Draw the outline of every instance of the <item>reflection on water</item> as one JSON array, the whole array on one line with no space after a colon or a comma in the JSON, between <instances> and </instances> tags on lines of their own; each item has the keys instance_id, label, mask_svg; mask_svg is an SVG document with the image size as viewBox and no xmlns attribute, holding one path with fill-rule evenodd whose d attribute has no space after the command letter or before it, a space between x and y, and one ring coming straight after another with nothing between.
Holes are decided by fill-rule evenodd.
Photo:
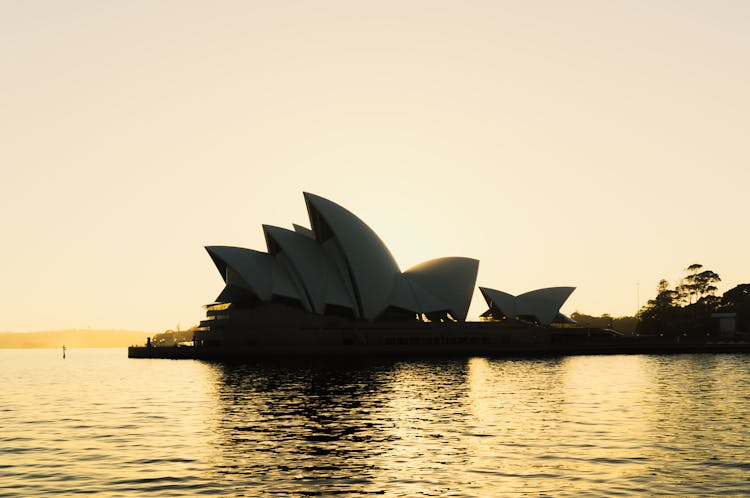
<instances>
[{"instance_id":1,"label":"reflection on water","mask_svg":"<svg viewBox=\"0 0 750 498\"><path fill-rule=\"evenodd\" d=\"M553 495L687 493L709 494L750 492L745 472L750 469L748 410L750 406L749 371L745 357L709 356L656 357L626 356L618 357L577 357L547 360L491 360L476 358L467 361L375 362L364 364L290 364L218 365L220 410L216 467L223 479L278 491L330 494L340 492L440 495L451 493L474 495L542 493Z\"/></svg>"},{"instance_id":2,"label":"reflection on water","mask_svg":"<svg viewBox=\"0 0 750 498\"><path fill-rule=\"evenodd\" d=\"M380 456L393 438L389 433L391 429L377 414L383 410L386 398L376 395L389 389L383 382L387 377L379 366L363 369L317 365L302 367L295 363L263 364L257 365L215 365L220 372L217 394L221 414L217 417L218 455L214 463L221 479L255 487L260 490L292 491L321 489L330 494L338 488L347 489L372 482L372 461Z\"/></svg>"},{"instance_id":3,"label":"reflection on water","mask_svg":"<svg viewBox=\"0 0 750 498\"><path fill-rule=\"evenodd\" d=\"M537 496L750 495L750 363L745 355L575 357L551 359L483 359L424 361L287 361L226 364L167 360L126 360L122 351L75 353L63 364L42 357L43 352L0 352L0 401L3 429L0 435L0 494L88 493L194 495L198 494L281 495L383 494L390 496Z\"/></svg>"}]
</instances>

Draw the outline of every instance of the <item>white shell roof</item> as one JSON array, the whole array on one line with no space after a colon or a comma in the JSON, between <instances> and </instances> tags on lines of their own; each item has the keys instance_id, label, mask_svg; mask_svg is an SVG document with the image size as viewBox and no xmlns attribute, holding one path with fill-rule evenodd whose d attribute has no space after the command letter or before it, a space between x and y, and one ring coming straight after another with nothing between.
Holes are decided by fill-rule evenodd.
<instances>
[{"instance_id":1,"label":"white shell roof","mask_svg":"<svg viewBox=\"0 0 750 498\"><path fill-rule=\"evenodd\" d=\"M210 246L206 248L227 284L246 288L263 301L270 301L274 295L300 299L299 293L292 281L286 269L271 254L243 248L226 246Z\"/></svg>"},{"instance_id":2,"label":"white shell roof","mask_svg":"<svg viewBox=\"0 0 750 498\"><path fill-rule=\"evenodd\" d=\"M416 299L422 308L422 312L447 310L456 320L464 321L467 315L477 276L479 261L475 259L462 257L445 257L430 260L419 264L409 269L402 274L411 283L415 293ZM442 302L442 308L436 309L428 309L434 306L441 306ZM433 304L423 303L427 300L437 302Z\"/></svg>"},{"instance_id":3,"label":"white shell roof","mask_svg":"<svg viewBox=\"0 0 750 498\"><path fill-rule=\"evenodd\" d=\"M401 274L396 277L393 292L389 304L402 309L414 312L415 314L422 313L421 308L416 299L415 293L411 283Z\"/></svg>"},{"instance_id":4,"label":"white shell roof","mask_svg":"<svg viewBox=\"0 0 750 498\"><path fill-rule=\"evenodd\" d=\"M433 294L430 290L411 280L404 274L397 275L394 291L388 305L401 308L418 314L445 311L450 311L451 306L445 301Z\"/></svg>"},{"instance_id":5,"label":"white shell roof","mask_svg":"<svg viewBox=\"0 0 750 498\"><path fill-rule=\"evenodd\" d=\"M535 315L541 324L549 324L554 320L562 306L575 289L575 287L551 287L532 291L522 294L517 297L517 315Z\"/></svg>"},{"instance_id":6,"label":"white shell roof","mask_svg":"<svg viewBox=\"0 0 750 498\"><path fill-rule=\"evenodd\" d=\"M244 248L225 246L210 246L206 248L227 284L228 282L228 266L242 279L245 287L249 289L263 301L270 301L272 294L272 282L273 276L272 259L269 254Z\"/></svg>"},{"instance_id":7,"label":"white shell roof","mask_svg":"<svg viewBox=\"0 0 750 498\"><path fill-rule=\"evenodd\" d=\"M351 309L355 317L375 321L390 305L417 313L448 312L457 320L465 320L477 275L479 261L474 259L458 257L440 258L422 263L402 273L391 253L374 231L350 211L324 198L308 193L304 194L312 229L294 224L294 231L263 224L268 253L235 247L211 246L206 248L228 286L246 288L263 301L270 301L274 295L298 299L307 310L320 314L325 313L327 306L334 305Z\"/></svg>"},{"instance_id":8,"label":"white shell roof","mask_svg":"<svg viewBox=\"0 0 750 498\"><path fill-rule=\"evenodd\" d=\"M540 323L548 324L555 320L562 306L575 289L575 287L552 287L535 290L516 296L490 288L480 287L481 292L490 308L495 307L505 315L512 318L524 315L535 316Z\"/></svg>"},{"instance_id":9,"label":"white shell roof","mask_svg":"<svg viewBox=\"0 0 750 498\"><path fill-rule=\"evenodd\" d=\"M272 295L288 297L300 300L302 301L299 290L292 279L287 268L277 259L273 259L272 262L273 275L272 282Z\"/></svg>"},{"instance_id":10,"label":"white shell roof","mask_svg":"<svg viewBox=\"0 0 750 498\"><path fill-rule=\"evenodd\" d=\"M309 228L297 224L293 224L293 227L294 231L300 234L314 239L314 235L313 231Z\"/></svg>"},{"instance_id":11,"label":"white shell roof","mask_svg":"<svg viewBox=\"0 0 750 498\"><path fill-rule=\"evenodd\" d=\"M488 305L491 308L495 307L497 309L505 316L513 318L517 316L516 307L516 296L498 290L482 287L478 287Z\"/></svg>"},{"instance_id":12,"label":"white shell roof","mask_svg":"<svg viewBox=\"0 0 750 498\"><path fill-rule=\"evenodd\" d=\"M324 198L305 192L304 194L313 231L318 242L323 243L329 239L334 238L346 260L353 287L361 312L362 319L373 320L384 311L395 284L395 278L400 272L398 265L390 252L375 232L356 216L344 208Z\"/></svg>"},{"instance_id":13,"label":"white shell roof","mask_svg":"<svg viewBox=\"0 0 750 498\"><path fill-rule=\"evenodd\" d=\"M300 295L305 295L316 313L323 313L327 304L335 304L341 306L352 307L352 303L348 298L343 283L320 245L312 238L299 232L268 225L262 225L270 254L280 251L288 258L292 270L298 279L302 287L298 291ZM329 295L334 297L327 300Z\"/></svg>"}]
</instances>

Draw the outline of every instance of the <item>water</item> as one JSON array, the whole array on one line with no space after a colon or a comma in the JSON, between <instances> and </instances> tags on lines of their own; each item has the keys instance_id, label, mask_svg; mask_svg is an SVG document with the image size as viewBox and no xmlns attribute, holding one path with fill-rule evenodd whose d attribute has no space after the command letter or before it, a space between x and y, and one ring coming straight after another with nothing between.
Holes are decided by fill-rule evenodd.
<instances>
[{"instance_id":1,"label":"water","mask_svg":"<svg viewBox=\"0 0 750 498\"><path fill-rule=\"evenodd\" d=\"M124 349L110 350L70 350L65 361L58 350L0 350L0 496L103 494L123 496L226 495L328 496L333 495L438 496L733 496L750 495L750 355L625 356L514 360L473 358L465 360L415 361L300 361L222 364L196 361L128 360Z\"/></svg>"}]
</instances>

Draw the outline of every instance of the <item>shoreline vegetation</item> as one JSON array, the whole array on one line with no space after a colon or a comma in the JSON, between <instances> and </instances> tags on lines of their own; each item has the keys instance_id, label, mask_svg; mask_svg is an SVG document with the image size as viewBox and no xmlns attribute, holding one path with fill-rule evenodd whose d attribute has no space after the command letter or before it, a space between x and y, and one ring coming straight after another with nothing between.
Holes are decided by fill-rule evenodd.
<instances>
[{"instance_id":1,"label":"shoreline vegetation","mask_svg":"<svg viewBox=\"0 0 750 498\"><path fill-rule=\"evenodd\" d=\"M640 309L637 331L638 335L656 335L668 337L684 337L696 340L730 337L745 339L750 335L750 284L744 283L727 290L721 297L717 296L716 284L722 280L718 274L696 263L685 268L686 275L672 288L666 279L661 279L657 286L657 294ZM720 326L721 318L732 321L730 325Z\"/></svg>"}]
</instances>

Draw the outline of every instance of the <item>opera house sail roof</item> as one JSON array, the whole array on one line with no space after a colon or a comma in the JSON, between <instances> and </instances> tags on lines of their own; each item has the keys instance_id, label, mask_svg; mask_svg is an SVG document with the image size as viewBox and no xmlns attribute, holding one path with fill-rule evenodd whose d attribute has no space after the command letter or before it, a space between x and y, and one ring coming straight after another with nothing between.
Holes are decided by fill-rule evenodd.
<instances>
[{"instance_id":1,"label":"opera house sail roof","mask_svg":"<svg viewBox=\"0 0 750 498\"><path fill-rule=\"evenodd\" d=\"M219 314L226 319L225 310L231 307L235 314L241 310L256 325L268 324L274 326L292 323L304 328L330 322L333 318L366 323L383 322L465 322L477 279L479 260L465 257L444 257L429 260L402 271L384 242L365 222L345 208L325 198L309 193L303 193L309 219L309 228L295 223L291 229L262 224L266 245L265 251L236 247L210 246L206 248L224 281L226 286L210 307L207 324ZM543 325L559 322L572 322L558 311L573 291L574 287L554 287L532 291L517 296L491 288L479 287L490 308L481 316L487 321L518 320ZM316 321L316 317L326 317L327 322Z\"/></svg>"},{"instance_id":2,"label":"opera house sail roof","mask_svg":"<svg viewBox=\"0 0 750 498\"><path fill-rule=\"evenodd\" d=\"M398 318L460 321L466 319L478 271L479 260L462 257L448 257L429 260L402 272L388 248L373 230L353 213L328 199L309 193L304 193L311 228L293 224L293 230L267 225L262 225L267 247L265 252L237 247L217 246L205 247L227 285L215 302L262 307L264 303L283 302L316 315L347 313L351 318L370 322Z\"/></svg>"},{"instance_id":3,"label":"opera house sail roof","mask_svg":"<svg viewBox=\"0 0 750 498\"><path fill-rule=\"evenodd\" d=\"M516 296L497 290L479 286L480 291L485 299L489 308L483 315L487 317L522 318L529 319L543 325L548 325L554 322L573 322L570 319L560 314L559 310L575 289L575 287L552 287L535 290Z\"/></svg>"}]
</instances>

